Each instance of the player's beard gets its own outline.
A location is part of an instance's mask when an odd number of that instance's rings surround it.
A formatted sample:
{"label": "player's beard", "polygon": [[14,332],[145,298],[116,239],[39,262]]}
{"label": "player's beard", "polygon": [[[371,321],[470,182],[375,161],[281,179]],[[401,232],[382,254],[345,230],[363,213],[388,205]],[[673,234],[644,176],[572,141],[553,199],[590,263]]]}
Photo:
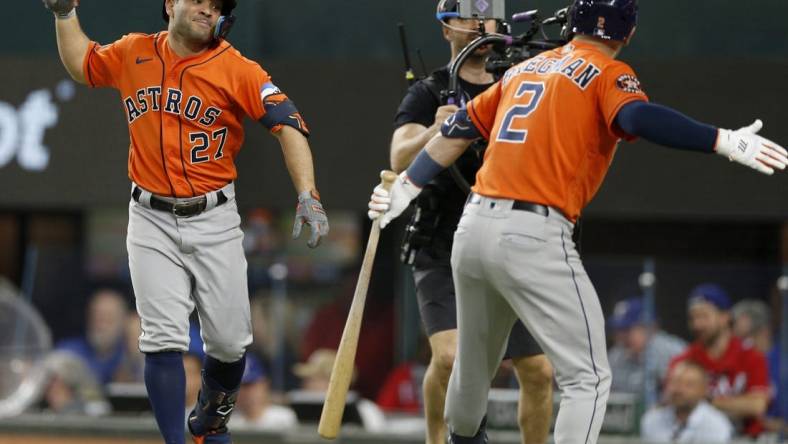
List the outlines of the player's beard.
{"label": "player's beard", "polygon": [[171,31],[176,34],[187,43],[191,46],[208,46],[212,41],[213,28],[207,29],[207,30],[195,22],[190,18],[185,18],[175,21]]}
{"label": "player's beard", "polygon": [[714,330],[708,334],[700,338],[705,347],[708,348],[714,345],[720,337],[723,331],[723,327],[718,327]]}
{"label": "player's beard", "polygon": [[480,63],[485,61],[489,57],[491,50],[487,48],[482,47],[473,52],[468,58],[471,61]]}
{"label": "player's beard", "polygon": [[[472,52],[468,57],[469,60],[475,62],[482,62],[488,58],[491,52],[491,46],[488,44],[481,46]],[[464,42],[463,48],[467,47],[471,43],[479,37],[479,33],[477,33],[468,36]]]}

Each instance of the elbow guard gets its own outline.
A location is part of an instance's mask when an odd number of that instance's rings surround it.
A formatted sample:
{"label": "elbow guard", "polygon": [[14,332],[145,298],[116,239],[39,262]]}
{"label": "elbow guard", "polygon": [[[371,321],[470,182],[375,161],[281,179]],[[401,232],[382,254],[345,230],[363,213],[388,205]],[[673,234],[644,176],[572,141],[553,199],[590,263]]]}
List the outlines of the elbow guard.
{"label": "elbow guard", "polygon": [[447,138],[476,139],[482,137],[481,134],[475,126],[467,112],[467,108],[462,108],[444,121],[441,127],[441,134]]}
{"label": "elbow guard", "polygon": [[[263,105],[265,113],[259,122],[273,132],[277,132],[285,125],[290,126],[298,130],[305,136],[309,137],[309,131],[303,119],[295,105],[285,94],[281,92],[271,83],[264,85],[263,96]],[[265,94],[267,86],[269,90],[267,95]]]}

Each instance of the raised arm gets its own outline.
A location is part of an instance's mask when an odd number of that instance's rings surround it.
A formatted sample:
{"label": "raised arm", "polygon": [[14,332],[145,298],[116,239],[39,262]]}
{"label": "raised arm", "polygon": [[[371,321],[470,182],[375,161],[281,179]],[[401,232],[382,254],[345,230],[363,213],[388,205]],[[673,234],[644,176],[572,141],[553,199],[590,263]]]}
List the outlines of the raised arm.
{"label": "raised arm", "polygon": [[393,135],[390,150],[390,159],[391,167],[394,172],[399,173],[408,167],[422,148],[429,142],[431,138],[440,132],[441,125],[445,119],[459,109],[454,105],[445,105],[438,108],[435,117],[434,123],[430,126],[426,127],[418,123],[407,123],[396,129]]}
{"label": "raised arm", "polygon": [[77,17],[75,8],[79,0],[43,0],[46,7],[54,13],[56,29],[58,49],[63,64],[69,74],[77,82],[85,84],[86,82],[83,70],[83,62],[85,54],[89,47],[90,41],[81,28]]}
{"label": "raised arm", "polygon": [[437,131],[417,123],[408,123],[396,129],[393,134],[390,149],[390,162],[392,171],[399,173],[407,168],[419,152],[437,132]]}

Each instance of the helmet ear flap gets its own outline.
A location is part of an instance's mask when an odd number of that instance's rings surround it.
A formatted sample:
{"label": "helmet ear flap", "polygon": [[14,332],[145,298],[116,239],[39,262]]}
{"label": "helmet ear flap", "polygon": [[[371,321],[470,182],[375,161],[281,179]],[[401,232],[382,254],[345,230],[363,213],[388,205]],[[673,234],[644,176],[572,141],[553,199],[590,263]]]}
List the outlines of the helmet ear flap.
{"label": "helmet ear flap", "polygon": [[[218,21],[214,31],[214,39],[226,38],[236,19],[232,14],[232,10],[236,7],[236,1],[228,1],[227,3],[226,10],[222,10],[222,15]],[[162,16],[165,22],[169,23],[169,16],[167,12],[167,0],[163,0],[162,5]]]}
{"label": "helmet ear flap", "polygon": [[214,40],[222,39],[226,38],[235,22],[236,17],[232,15],[222,15],[218,20],[214,32]]}

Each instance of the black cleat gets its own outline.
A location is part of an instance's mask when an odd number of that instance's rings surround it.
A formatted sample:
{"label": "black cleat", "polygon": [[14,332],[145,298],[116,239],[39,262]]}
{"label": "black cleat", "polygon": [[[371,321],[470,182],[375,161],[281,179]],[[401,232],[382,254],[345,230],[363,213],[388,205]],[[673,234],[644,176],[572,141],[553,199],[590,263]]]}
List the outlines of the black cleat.
{"label": "black cleat", "polygon": [[486,416],[483,418],[479,428],[476,434],[472,437],[466,437],[458,435],[452,432],[449,435],[448,444],[488,444],[488,438],[486,432]]}

